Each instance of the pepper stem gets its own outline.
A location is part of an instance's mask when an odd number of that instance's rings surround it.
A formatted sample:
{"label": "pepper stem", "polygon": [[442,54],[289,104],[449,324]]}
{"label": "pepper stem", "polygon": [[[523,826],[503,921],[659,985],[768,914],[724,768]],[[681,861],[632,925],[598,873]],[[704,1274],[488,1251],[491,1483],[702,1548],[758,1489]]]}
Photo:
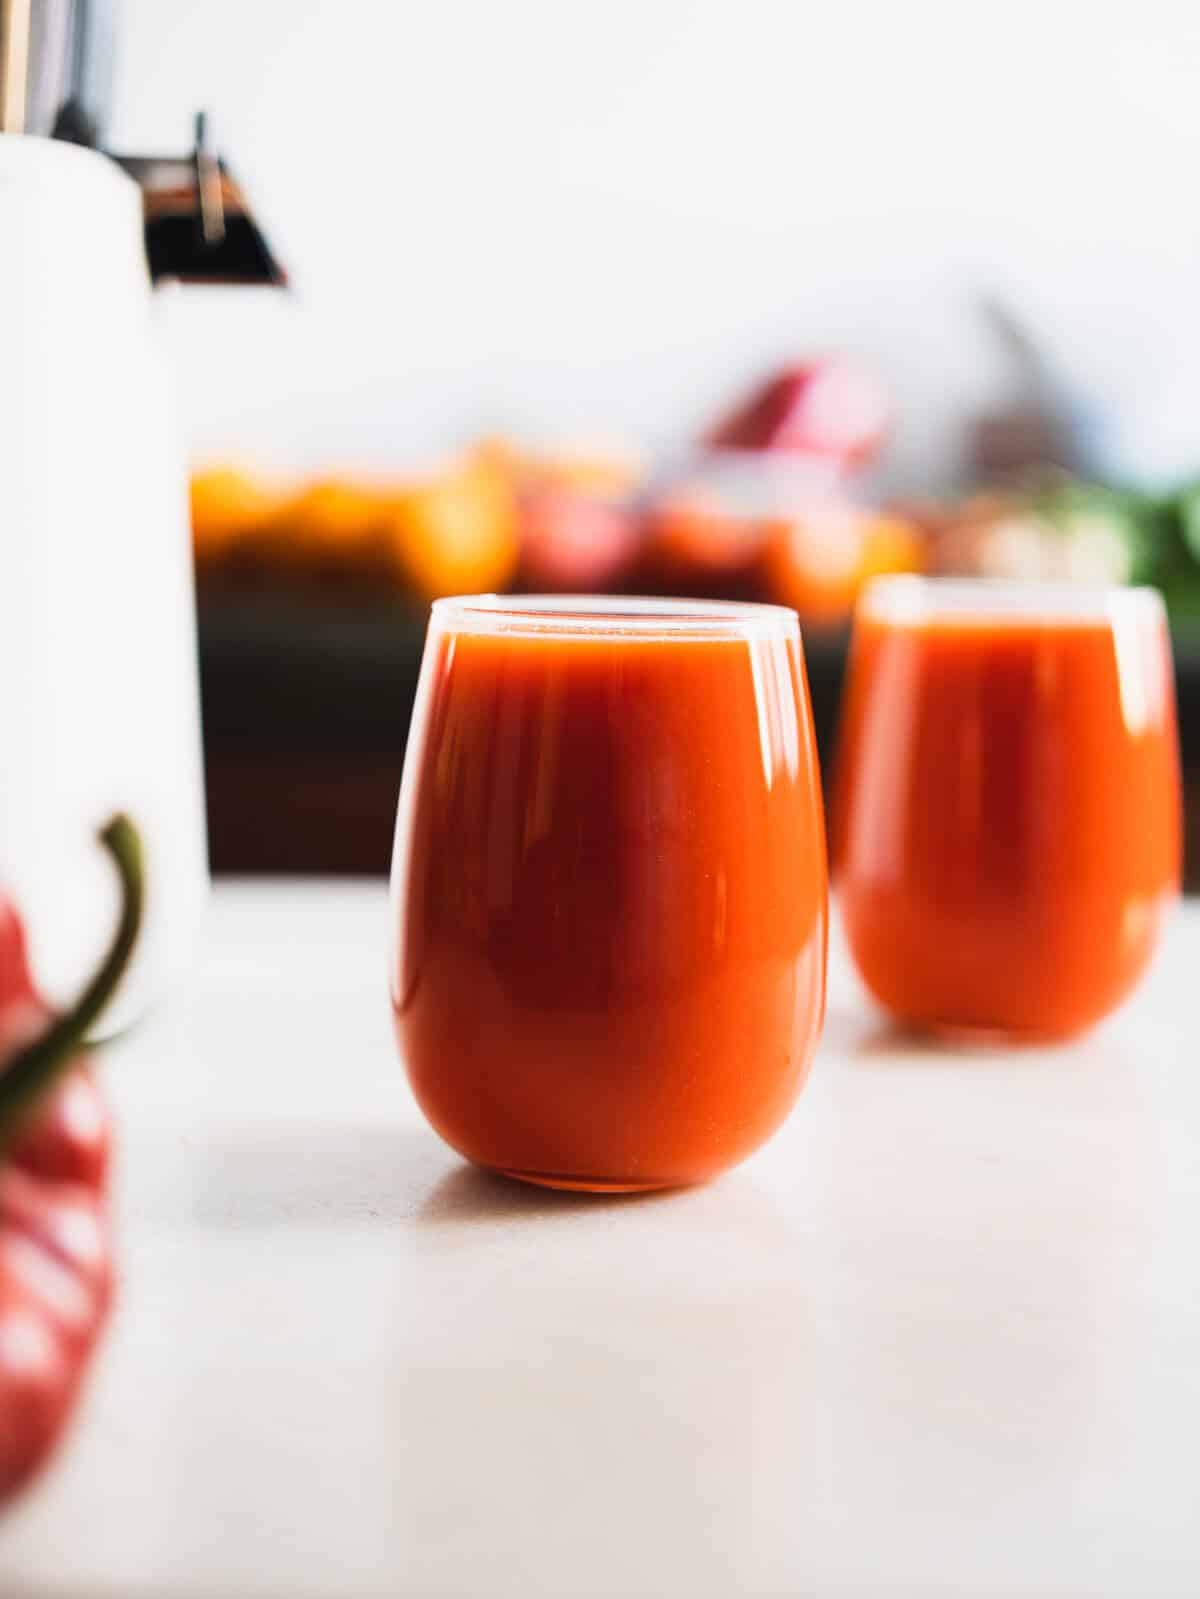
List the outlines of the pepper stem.
{"label": "pepper stem", "polygon": [[110,854],[118,874],[121,893],[120,915],[106,956],[74,1006],[54,1019],[45,1032],[0,1065],[0,1154],[60,1076],[77,1056],[128,967],[142,921],[144,890],[141,841],[129,817],[119,813],[98,833],[99,841]]}

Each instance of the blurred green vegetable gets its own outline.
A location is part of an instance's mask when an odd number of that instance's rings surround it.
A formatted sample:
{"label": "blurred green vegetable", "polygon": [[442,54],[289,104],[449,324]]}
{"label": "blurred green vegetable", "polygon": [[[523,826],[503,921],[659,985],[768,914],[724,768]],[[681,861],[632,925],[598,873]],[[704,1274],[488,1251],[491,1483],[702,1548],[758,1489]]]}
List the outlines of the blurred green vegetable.
{"label": "blurred green vegetable", "polygon": [[1058,478],[1039,484],[1030,494],[1030,508],[1049,525],[1059,529],[1065,537],[1095,536],[1102,529],[1122,550],[1125,566],[1124,581],[1154,585],[1162,591],[1173,624],[1189,627],[1200,623],[1200,482],[1194,482],[1159,496],[1067,478]]}

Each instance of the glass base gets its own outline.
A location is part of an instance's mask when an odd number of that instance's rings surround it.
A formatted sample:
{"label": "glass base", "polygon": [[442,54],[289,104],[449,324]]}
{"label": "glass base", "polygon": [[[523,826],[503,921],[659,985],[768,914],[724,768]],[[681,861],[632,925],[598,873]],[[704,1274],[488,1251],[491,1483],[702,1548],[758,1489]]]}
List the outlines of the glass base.
{"label": "glass base", "polygon": [[607,1195],[647,1193],[684,1185],[677,1180],[659,1179],[633,1181],[592,1177],[575,1177],[558,1174],[489,1167],[496,1175],[531,1185],[561,1191]]}

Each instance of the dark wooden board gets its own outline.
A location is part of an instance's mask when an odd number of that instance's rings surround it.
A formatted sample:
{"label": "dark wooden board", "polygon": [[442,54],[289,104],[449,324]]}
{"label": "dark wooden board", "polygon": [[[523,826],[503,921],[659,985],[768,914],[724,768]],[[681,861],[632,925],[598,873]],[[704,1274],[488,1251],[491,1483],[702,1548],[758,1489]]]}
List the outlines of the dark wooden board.
{"label": "dark wooden board", "polygon": [[[319,608],[304,602],[265,597],[204,602],[200,608],[200,654],[211,858],[216,873],[382,874],[388,870],[399,776],[423,645],[427,612],[398,606]],[[1200,637],[1176,639],[1177,681],[1186,782],[1189,883],[1200,887]],[[828,766],[846,660],[846,637],[807,637],[806,656],[816,729],[823,763]]]}

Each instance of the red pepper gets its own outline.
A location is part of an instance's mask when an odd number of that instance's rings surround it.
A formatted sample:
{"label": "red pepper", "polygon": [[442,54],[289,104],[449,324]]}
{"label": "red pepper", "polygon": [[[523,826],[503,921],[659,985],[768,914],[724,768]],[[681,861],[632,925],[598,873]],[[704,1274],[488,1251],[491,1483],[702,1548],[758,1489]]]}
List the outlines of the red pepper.
{"label": "red pepper", "polygon": [[125,970],[137,936],[142,907],[140,845],[130,821],[117,816],[99,835],[121,874],[122,909],[111,947],[95,976],[71,1011],[56,1016],[38,995],[29,972],[22,924],[10,904],[0,900],[0,1505],[21,1491],[49,1456],[68,1421],[112,1298],[113,1272],[107,1201],[110,1126],[107,1110],[87,1063],[85,1041]]}

